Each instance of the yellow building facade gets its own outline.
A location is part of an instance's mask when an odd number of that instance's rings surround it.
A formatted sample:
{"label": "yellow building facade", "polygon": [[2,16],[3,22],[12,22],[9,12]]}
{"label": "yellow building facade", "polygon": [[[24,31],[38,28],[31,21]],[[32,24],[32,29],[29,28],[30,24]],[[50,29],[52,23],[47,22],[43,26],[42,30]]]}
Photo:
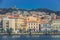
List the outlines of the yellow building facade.
{"label": "yellow building facade", "polygon": [[25,21],[24,23],[25,19],[23,18],[18,18],[16,19],[15,20],[15,29],[20,29],[26,31],[27,31],[27,27]]}

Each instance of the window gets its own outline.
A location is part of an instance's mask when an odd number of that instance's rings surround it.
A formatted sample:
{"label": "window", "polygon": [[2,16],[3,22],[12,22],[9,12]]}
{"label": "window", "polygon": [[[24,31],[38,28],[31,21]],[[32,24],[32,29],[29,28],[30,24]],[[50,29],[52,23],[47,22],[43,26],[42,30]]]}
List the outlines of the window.
{"label": "window", "polygon": [[35,26],[34,27],[35,29]]}
{"label": "window", "polygon": [[35,27],[38,28],[38,26]]}
{"label": "window", "polygon": [[29,27],[30,29],[30,26]]}
{"label": "window", "polygon": [[10,24],[8,22],[5,24]]}
{"label": "window", "polygon": [[6,21],[6,24],[9,24],[9,21]]}
{"label": "window", "polygon": [[9,27],[9,25],[6,25],[6,27]]}
{"label": "window", "polygon": [[48,24],[44,24],[42,25],[46,27],[47,25]]}
{"label": "window", "polygon": [[34,24],[35,26],[35,23]]}
{"label": "window", "polygon": [[30,25],[30,23],[27,24]]}
{"label": "window", "polygon": [[35,23],[35,25],[38,25],[38,23]]}

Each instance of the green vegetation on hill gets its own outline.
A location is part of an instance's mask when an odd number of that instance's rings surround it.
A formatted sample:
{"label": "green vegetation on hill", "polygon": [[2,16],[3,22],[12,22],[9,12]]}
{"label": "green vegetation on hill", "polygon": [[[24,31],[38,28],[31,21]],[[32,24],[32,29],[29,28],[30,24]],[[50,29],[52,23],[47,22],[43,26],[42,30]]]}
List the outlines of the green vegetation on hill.
{"label": "green vegetation on hill", "polygon": [[41,12],[45,12],[51,14],[49,13],[54,13],[58,15],[60,15],[60,11],[54,11],[49,9],[43,8],[31,9],[24,9],[12,8],[0,8],[0,14],[5,14],[9,12],[10,12],[10,13],[14,11],[19,11],[17,10],[22,11],[28,11],[28,12],[32,11],[36,11],[39,12],[37,11]]}

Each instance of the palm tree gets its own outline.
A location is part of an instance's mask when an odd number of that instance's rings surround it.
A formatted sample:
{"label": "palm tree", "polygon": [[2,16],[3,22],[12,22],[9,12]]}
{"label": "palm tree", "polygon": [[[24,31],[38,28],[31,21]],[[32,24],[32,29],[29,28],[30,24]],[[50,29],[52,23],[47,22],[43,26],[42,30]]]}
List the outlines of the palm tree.
{"label": "palm tree", "polygon": [[7,33],[10,35],[13,31],[13,29],[11,28],[7,28]]}
{"label": "palm tree", "polygon": [[28,32],[31,32],[31,29],[29,29]]}
{"label": "palm tree", "polygon": [[18,28],[19,32],[23,32],[21,31],[23,30],[19,29]]}

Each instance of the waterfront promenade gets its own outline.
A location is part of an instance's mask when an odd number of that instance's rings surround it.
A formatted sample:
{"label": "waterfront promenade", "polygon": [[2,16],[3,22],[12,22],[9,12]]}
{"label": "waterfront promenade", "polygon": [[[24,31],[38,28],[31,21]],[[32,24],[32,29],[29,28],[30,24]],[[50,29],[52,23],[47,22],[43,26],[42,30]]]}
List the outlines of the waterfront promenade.
{"label": "waterfront promenade", "polygon": [[[10,33],[12,35],[45,35],[43,34],[48,35],[60,35],[60,33],[30,33],[32,34],[28,33]],[[0,33],[0,35],[5,35],[10,34],[8,33]]]}

